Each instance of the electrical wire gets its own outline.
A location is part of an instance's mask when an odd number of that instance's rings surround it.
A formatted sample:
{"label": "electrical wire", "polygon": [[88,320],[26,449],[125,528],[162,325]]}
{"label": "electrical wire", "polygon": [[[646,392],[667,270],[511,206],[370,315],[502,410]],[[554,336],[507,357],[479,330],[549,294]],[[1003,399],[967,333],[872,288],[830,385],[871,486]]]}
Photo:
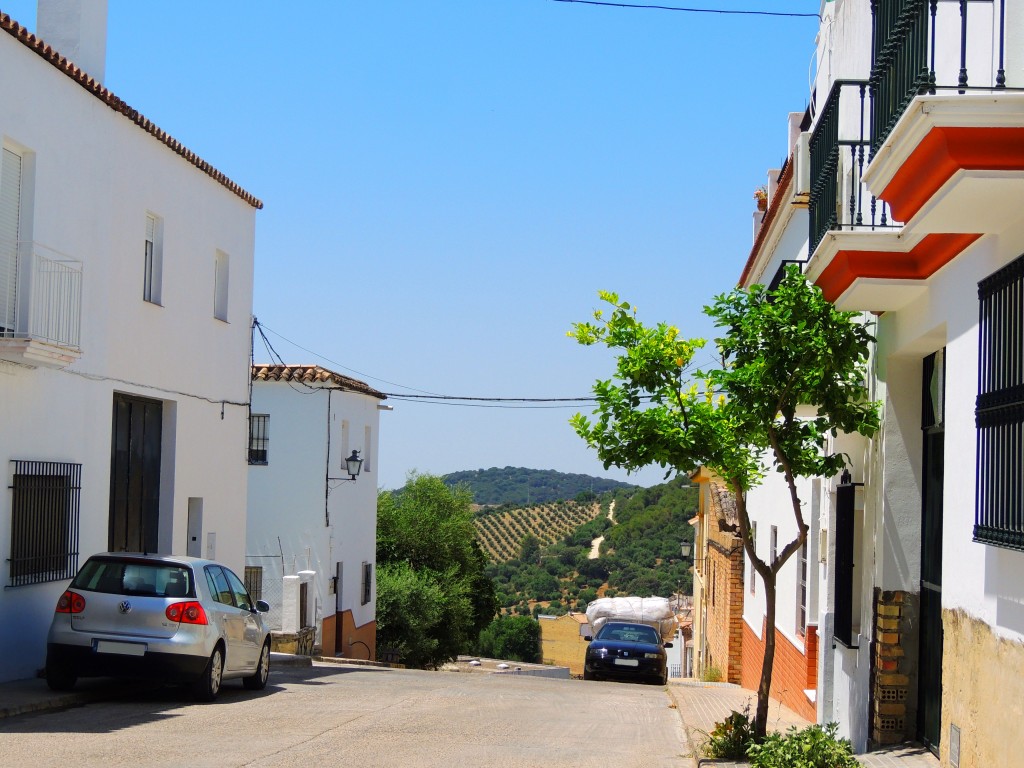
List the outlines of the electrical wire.
{"label": "electrical wire", "polygon": [[[577,409],[582,406],[595,404],[599,401],[596,396],[568,397],[560,398],[488,397],[444,395],[410,387],[356,371],[296,343],[267,327],[254,318],[253,327],[262,339],[273,364],[284,366],[288,365],[266,337],[263,331],[268,331],[288,343],[322,360],[361,376],[405,388],[412,392],[382,392],[390,401],[460,407],[511,409]],[[304,382],[289,382],[289,386],[301,394],[314,394],[330,388],[310,386]],[[649,395],[640,397],[642,402],[650,402],[654,396]],[[292,385],[299,384],[302,390]]]}
{"label": "electrical wire", "polygon": [[692,13],[697,13],[731,15],[741,15],[800,18],[821,18],[818,13],[801,13],[755,10],[726,9],[682,7],[647,4],[639,4],[612,2],[601,0],[552,0],[553,2],[572,3],[621,8],[659,10]]}

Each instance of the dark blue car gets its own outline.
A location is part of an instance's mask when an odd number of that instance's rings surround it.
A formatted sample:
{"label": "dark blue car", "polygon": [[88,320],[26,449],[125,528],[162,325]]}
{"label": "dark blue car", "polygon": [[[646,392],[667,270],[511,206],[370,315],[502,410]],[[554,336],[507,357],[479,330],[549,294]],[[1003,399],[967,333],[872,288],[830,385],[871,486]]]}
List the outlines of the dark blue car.
{"label": "dark blue car", "polygon": [[648,625],[623,622],[608,622],[601,627],[595,637],[585,636],[590,643],[586,652],[584,671],[584,680],[610,679],[647,682],[663,685],[667,683],[667,659],[665,649],[672,647],[672,643],[663,643],[657,630]]}

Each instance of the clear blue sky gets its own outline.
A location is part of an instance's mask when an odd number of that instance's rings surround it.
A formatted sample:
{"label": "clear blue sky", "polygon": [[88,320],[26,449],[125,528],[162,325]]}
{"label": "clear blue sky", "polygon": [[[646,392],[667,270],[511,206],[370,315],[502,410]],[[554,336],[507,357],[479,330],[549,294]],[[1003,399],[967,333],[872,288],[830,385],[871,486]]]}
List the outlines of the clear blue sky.
{"label": "clear blue sky", "polygon": [[[565,336],[572,322],[590,318],[599,289],[614,290],[639,308],[642,320],[674,322],[688,336],[712,333],[701,307],[734,285],[751,248],[752,191],[782,162],[786,147],[786,115],[807,105],[816,19],[688,13],[604,7],[540,0],[323,0],[319,2],[110,0],[106,83],[111,90],[266,203],[257,220],[254,311],[281,356],[289,363],[319,363],[390,393],[417,392],[484,397],[570,398],[589,394],[594,380],[613,371],[607,351],[580,347]],[[605,469],[566,424],[575,409],[462,407],[391,400],[395,411],[381,415],[377,485],[399,487],[410,470],[440,474],[465,469],[519,466],[627,479],[625,472]],[[818,0],[665,0],[664,5],[817,13]],[[35,0],[0,0],[0,10],[35,30]],[[656,468],[627,478],[646,486],[662,481]],[[256,361],[269,359],[258,345]]]}

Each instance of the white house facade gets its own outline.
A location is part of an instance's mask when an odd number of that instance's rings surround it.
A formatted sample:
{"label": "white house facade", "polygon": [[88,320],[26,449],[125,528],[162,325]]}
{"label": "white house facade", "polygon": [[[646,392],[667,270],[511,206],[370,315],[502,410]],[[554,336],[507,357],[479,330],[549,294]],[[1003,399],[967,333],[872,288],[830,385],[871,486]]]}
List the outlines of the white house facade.
{"label": "white house facade", "polygon": [[[212,555],[240,571],[244,564],[248,382],[255,212],[263,204],[102,86],[106,3],[75,0],[40,2],[40,35],[31,34],[8,16],[0,15],[0,327],[0,459],[6,486],[0,497],[0,614],[18,619],[0,625],[0,681],[33,676],[44,665],[46,633],[57,599],[86,556],[106,549]],[[74,64],[43,41],[47,37],[78,42]]]}
{"label": "white house facade", "polygon": [[[362,659],[376,659],[376,523],[379,417],[385,395],[362,382],[314,365],[255,365],[253,371],[246,563],[246,581],[275,607],[270,616],[272,628],[287,636],[311,629],[323,654]],[[348,460],[355,458],[362,461],[353,477]]]}
{"label": "white house facade", "polygon": [[[817,715],[820,722],[835,721],[859,751],[903,740],[918,740],[934,751],[943,766],[1016,766],[1024,746],[1018,723],[1024,688],[1024,240],[1024,5],[1007,2],[936,3],[925,0],[837,0],[821,4],[816,77],[806,124],[794,151],[796,169],[807,158],[807,242],[804,272],[840,309],[861,313],[872,322],[875,336],[869,375],[871,397],[881,403],[882,426],[872,440],[840,436],[833,447],[850,456],[849,475],[819,480],[819,559],[823,565],[818,604],[819,640]],[[756,269],[772,274],[771,254],[762,248]]]}

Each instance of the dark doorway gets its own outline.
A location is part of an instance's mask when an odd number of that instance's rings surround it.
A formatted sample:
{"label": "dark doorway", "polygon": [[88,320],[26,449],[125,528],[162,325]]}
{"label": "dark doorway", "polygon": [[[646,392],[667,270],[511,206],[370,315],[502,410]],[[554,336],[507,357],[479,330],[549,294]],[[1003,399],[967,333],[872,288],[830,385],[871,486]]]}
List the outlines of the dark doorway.
{"label": "dark doorway", "polygon": [[944,390],[945,370],[944,349],[924,358],[922,418],[923,440],[922,538],[919,669],[917,731],[918,739],[937,755],[940,741],[941,725],[943,630],[941,609],[944,460]]}
{"label": "dark doorway", "polygon": [[161,446],[162,404],[158,401],[115,394],[113,404],[110,507],[108,546],[111,551],[158,552]]}

